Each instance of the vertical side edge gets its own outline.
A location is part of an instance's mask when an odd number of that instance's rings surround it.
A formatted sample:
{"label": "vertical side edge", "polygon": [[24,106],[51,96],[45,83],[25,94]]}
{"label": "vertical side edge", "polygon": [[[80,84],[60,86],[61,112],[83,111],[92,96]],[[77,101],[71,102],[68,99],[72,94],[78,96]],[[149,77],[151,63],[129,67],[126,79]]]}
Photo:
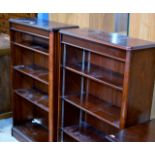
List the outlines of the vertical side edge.
{"label": "vertical side edge", "polygon": [[121,106],[120,122],[120,127],[121,129],[125,127],[126,117],[127,119],[127,113],[128,99],[129,83],[130,69],[131,53],[131,51],[126,51],[126,59],[124,72],[124,76],[123,89],[122,101]]}

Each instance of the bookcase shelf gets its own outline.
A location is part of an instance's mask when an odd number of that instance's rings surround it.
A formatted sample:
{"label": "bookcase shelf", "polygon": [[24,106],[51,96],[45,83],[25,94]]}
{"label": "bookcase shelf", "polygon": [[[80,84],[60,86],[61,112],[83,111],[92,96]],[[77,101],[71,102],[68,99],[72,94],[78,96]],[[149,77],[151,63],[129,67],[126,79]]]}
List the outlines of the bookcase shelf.
{"label": "bookcase shelf", "polygon": [[[92,69],[89,73],[86,71],[81,72],[81,66],[82,68],[81,62],[80,64],[63,67],[66,69],[73,72],[83,76],[100,83],[101,84],[103,84],[118,90],[122,91],[123,89],[122,84],[123,86],[122,80],[123,82],[123,76],[121,74],[117,73],[114,72],[97,66],[95,65],[91,65],[90,63],[90,65]],[[113,75],[113,77],[112,78],[108,78],[108,74]]]}
{"label": "bookcase shelf", "polygon": [[47,56],[49,56],[48,50],[47,47],[46,47],[39,45],[37,44],[39,43],[33,43],[29,42],[31,43],[27,42],[18,43],[16,42],[12,42],[12,44],[13,44],[20,47],[33,51],[44,55]]}
{"label": "bookcase shelf", "polygon": [[17,89],[16,91],[15,89],[15,93],[21,97],[31,102],[31,103],[44,110],[47,112],[49,112],[48,103],[48,95],[38,90],[32,89]]}
{"label": "bookcase shelf", "polygon": [[38,66],[34,64],[35,65],[24,65],[14,66],[14,69],[19,72],[26,75],[39,81],[47,85],[48,85],[48,70],[42,67]]}
{"label": "bookcase shelf", "polygon": [[128,37],[117,34],[109,33],[87,29],[74,29],[69,30],[60,30],[61,40],[61,72],[59,73],[61,86],[60,90],[59,115],[59,141],[67,141],[69,136],[76,141],[110,141],[106,138],[110,135],[114,135],[120,130],[142,122],[148,121],[150,119],[150,115],[153,92],[155,74],[155,70],[153,70],[153,65],[155,68],[155,43]]}
{"label": "bookcase shelf", "polygon": [[[118,57],[115,55],[110,55],[110,53],[108,52],[102,52],[105,50],[101,51],[98,51],[92,50],[89,48],[87,48],[73,44],[67,42],[61,41],[62,45],[63,44],[77,48],[82,48],[86,51],[91,51],[89,52],[94,53],[108,58],[112,59],[116,61],[124,62],[125,64],[125,57]],[[103,46],[102,48],[104,48]]]}
{"label": "bookcase shelf", "polygon": [[47,142],[48,140],[48,130],[40,125],[38,124],[32,123],[32,121],[28,121],[24,123],[13,127],[13,135],[16,134],[18,134],[20,136],[20,140],[22,141],[33,142]]}
{"label": "bookcase shelf", "polygon": [[10,24],[11,58],[11,74],[12,87],[11,91],[12,96],[11,97],[13,108],[13,122],[12,135],[20,141],[37,142],[46,142],[57,141],[57,115],[56,115],[58,108],[58,88],[59,55],[59,35],[58,30],[65,28],[77,28],[77,26],[63,24],[41,20],[35,19],[10,19]]}
{"label": "bookcase shelf", "polygon": [[101,142],[105,141],[103,142],[107,142],[106,138],[105,140],[105,135],[102,135],[104,134],[100,132],[95,130],[94,128],[89,125],[85,123],[84,122],[80,128],[78,125],[68,126],[63,129],[63,132],[77,141],[79,142],[83,141],[81,142],[94,142],[96,141]]}
{"label": "bookcase shelf", "polygon": [[109,124],[118,128],[119,128],[120,110],[121,109],[117,107],[112,105],[112,104],[105,101],[100,100],[97,98],[91,95],[84,95],[80,96],[80,95],[78,96],[65,96],[64,99],[67,102],[73,105],[89,114],[97,118],[102,121],[104,121]]}

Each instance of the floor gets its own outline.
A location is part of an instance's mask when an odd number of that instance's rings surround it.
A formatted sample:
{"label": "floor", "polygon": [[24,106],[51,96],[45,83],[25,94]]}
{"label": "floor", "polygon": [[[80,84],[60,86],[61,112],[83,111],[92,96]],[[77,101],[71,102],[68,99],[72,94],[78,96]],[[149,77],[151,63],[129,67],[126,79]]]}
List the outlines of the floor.
{"label": "floor", "polygon": [[4,119],[0,120],[0,142],[17,142],[17,140],[13,137],[11,135],[12,119],[10,118],[6,119]]}

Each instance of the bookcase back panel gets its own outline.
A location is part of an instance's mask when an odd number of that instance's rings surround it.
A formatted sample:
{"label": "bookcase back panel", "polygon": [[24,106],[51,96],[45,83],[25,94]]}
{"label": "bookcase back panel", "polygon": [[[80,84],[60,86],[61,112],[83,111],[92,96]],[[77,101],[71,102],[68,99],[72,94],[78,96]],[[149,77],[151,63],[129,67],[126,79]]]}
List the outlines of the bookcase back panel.
{"label": "bookcase back panel", "polygon": [[[101,101],[106,103],[110,105],[113,105],[119,107],[121,106],[122,98],[122,92],[118,90],[116,90],[108,86],[106,86],[103,84],[101,84],[92,80],[85,78],[83,79],[83,87],[82,85],[81,82],[81,76],[77,74],[75,74],[69,71],[66,71],[65,76],[66,74],[65,81],[65,96],[72,95],[88,95],[97,96],[97,99],[101,100]],[[83,89],[81,93],[81,91],[82,87],[84,88]]]}
{"label": "bookcase back panel", "polygon": [[77,74],[75,74],[69,71],[66,71],[65,84],[66,85],[65,90],[65,95],[80,95],[81,83],[81,77]]}
{"label": "bookcase back panel", "polygon": [[120,91],[118,91],[107,86],[105,86],[99,83],[95,82],[91,80],[86,81],[88,82],[88,88],[86,93],[87,93],[93,96],[97,96],[97,98],[103,102],[108,103],[106,104],[113,105],[119,107],[121,106],[122,96],[122,92]]}
{"label": "bookcase back panel", "polygon": [[[48,114],[44,112],[38,108],[31,104],[27,101],[20,97],[21,96],[14,95],[15,105],[16,106],[17,106],[19,107],[15,109],[14,113],[14,117],[16,118],[14,123],[16,124],[14,125],[19,125],[25,123],[29,123],[33,124],[37,123],[46,128],[48,128]],[[20,113],[17,112],[20,111]],[[38,122],[35,122],[36,121]]]}
{"label": "bookcase back panel", "polygon": [[105,73],[106,71],[108,75],[106,75],[110,78],[115,77],[122,77],[121,79],[123,82],[124,67],[124,63],[119,61],[115,61],[111,59],[95,54],[91,53],[90,64],[91,64],[90,67],[90,69],[92,64],[92,69],[94,64],[96,66],[96,70],[97,70],[97,66],[99,70],[100,68],[103,73],[105,69]]}
{"label": "bookcase back panel", "polygon": [[14,80],[18,81],[13,83],[13,88],[16,89],[28,89],[32,88],[40,90],[42,90],[43,93],[48,93],[48,86],[44,84],[33,79],[32,78],[20,73],[18,71],[14,72],[14,74],[13,80]]}
{"label": "bookcase back panel", "polygon": [[[32,120],[33,116],[33,114],[32,110],[33,106],[30,104],[25,100],[24,100],[20,97],[15,94],[14,93],[13,98],[15,102],[14,101],[14,106],[16,106],[16,108],[14,108],[13,115],[14,119],[15,118],[13,123],[15,124],[13,125],[17,125],[25,122],[26,121]],[[20,110],[20,114],[19,112]]]}
{"label": "bookcase back panel", "polygon": [[15,81],[17,81],[13,83],[13,89],[26,88],[31,88],[33,84],[33,79],[26,76],[22,74],[17,71],[15,71],[14,74],[13,80]]}
{"label": "bookcase back panel", "polygon": [[48,113],[44,111],[43,111],[37,107],[34,107],[33,110],[33,119],[34,119],[38,120],[40,125],[47,129],[48,129]]}
{"label": "bookcase back panel", "polygon": [[24,45],[24,46],[35,49],[42,50],[47,53],[49,52],[49,40],[47,39],[42,38],[34,35],[28,34],[21,32],[14,32],[13,35],[14,33],[13,39],[14,43],[16,43],[20,46]]}
{"label": "bookcase back panel", "polygon": [[82,62],[82,49],[71,47],[73,46],[66,46],[66,64],[67,66],[71,66],[75,64],[78,64]]}
{"label": "bookcase back panel", "polygon": [[38,66],[42,67],[46,69],[48,68],[48,57],[40,54],[39,53],[31,52],[29,50],[21,48],[22,47],[17,47],[19,48],[15,48],[13,55],[14,59],[13,60],[13,65],[32,65],[34,64]]}
{"label": "bookcase back panel", "polygon": [[86,123],[87,121],[89,125],[90,123],[90,125],[95,127],[97,129],[107,134],[113,134],[118,132],[119,130],[119,129],[108,124],[104,122],[99,120],[88,114],[86,114],[85,117]]}

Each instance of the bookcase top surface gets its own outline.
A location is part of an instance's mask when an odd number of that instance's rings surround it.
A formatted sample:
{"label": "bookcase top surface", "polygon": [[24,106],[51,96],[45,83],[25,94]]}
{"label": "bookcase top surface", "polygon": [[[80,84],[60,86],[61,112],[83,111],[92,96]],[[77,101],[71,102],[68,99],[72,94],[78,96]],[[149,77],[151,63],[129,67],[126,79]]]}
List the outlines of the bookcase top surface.
{"label": "bookcase top surface", "polygon": [[110,33],[102,31],[90,29],[82,28],[84,29],[71,29],[61,30],[60,33],[63,34],[75,37],[86,40],[102,44],[109,46],[114,46],[112,47],[119,48],[125,50],[136,50],[150,48],[154,48],[155,46],[155,42],[148,41],[140,39],[128,37],[128,36],[116,33]]}
{"label": "bookcase top surface", "polygon": [[27,26],[41,29],[48,31],[56,31],[60,29],[71,28],[78,28],[78,26],[76,25],[72,25],[56,22],[47,20],[43,20],[32,18],[14,18],[9,19],[10,24],[11,23],[14,23]]}

